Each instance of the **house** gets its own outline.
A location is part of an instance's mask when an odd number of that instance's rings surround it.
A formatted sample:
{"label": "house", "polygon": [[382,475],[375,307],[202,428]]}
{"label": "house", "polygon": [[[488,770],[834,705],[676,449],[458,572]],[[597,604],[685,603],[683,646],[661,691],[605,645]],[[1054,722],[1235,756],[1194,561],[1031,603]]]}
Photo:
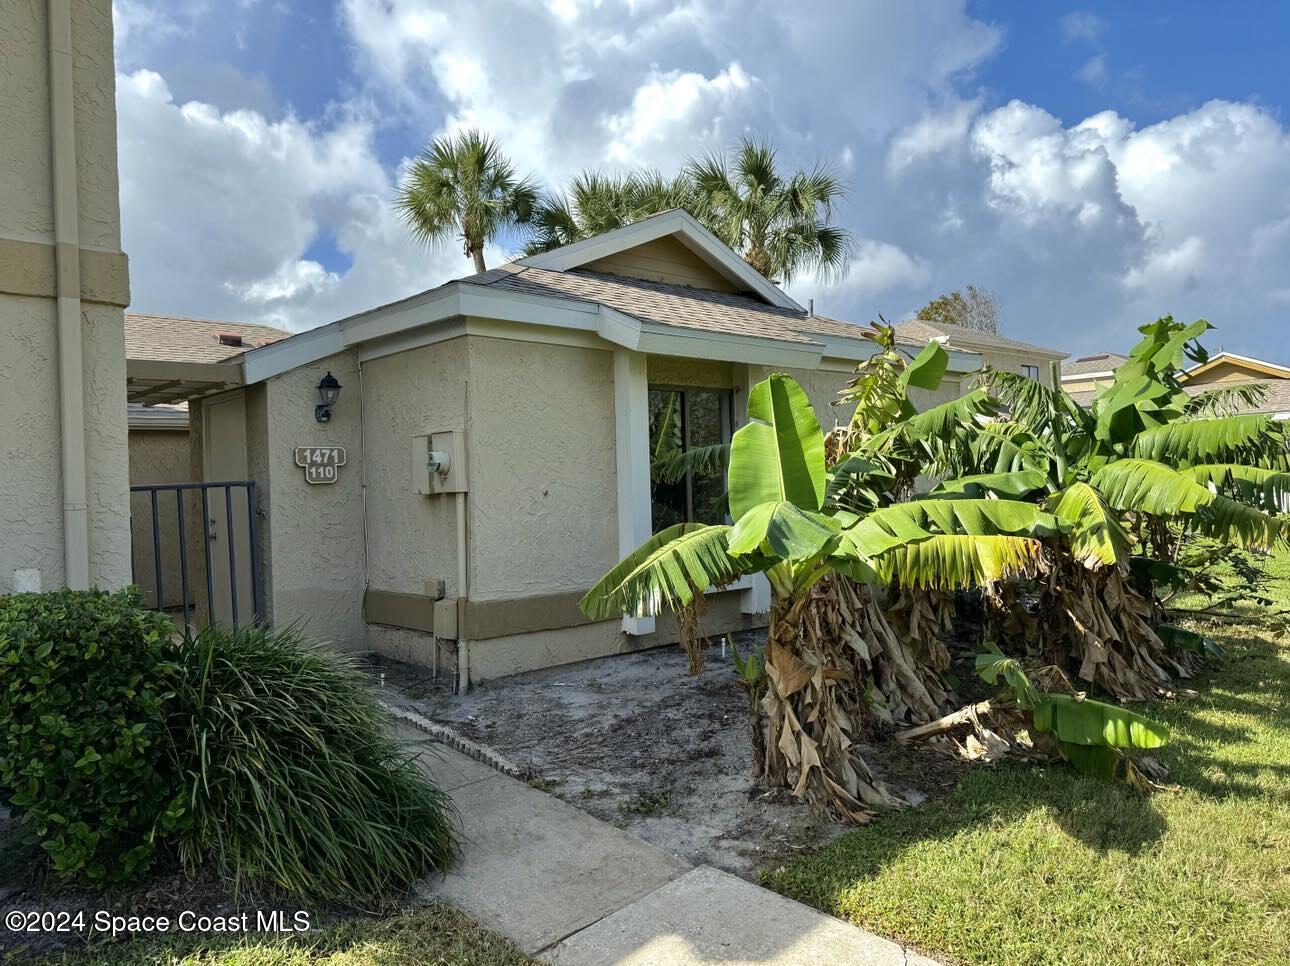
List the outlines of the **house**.
{"label": "house", "polygon": [[1290,367],[1221,350],[1208,359],[1185,370],[1179,377],[1188,393],[1197,394],[1216,389],[1238,386],[1247,386],[1255,389],[1260,398],[1256,401],[1239,407],[1240,412],[1269,414],[1278,419],[1290,419]]}
{"label": "house", "polygon": [[[274,622],[305,620],[312,632],[353,648],[432,665],[456,660],[460,673],[474,680],[675,640],[675,628],[667,618],[590,623],[581,618],[576,601],[594,581],[659,527],[703,512],[700,480],[669,491],[650,481],[651,426],[669,405],[679,407],[690,445],[726,440],[744,416],[747,387],[772,370],[787,371],[802,383],[826,426],[833,423],[832,401],[856,364],[874,349],[849,323],[809,314],[685,213],[677,211],[443,286],[245,353],[243,389],[203,399],[195,408],[223,413],[204,420],[200,443],[209,479],[250,477],[258,481],[265,605]],[[769,588],[752,580],[713,596],[705,627],[713,632],[764,623]],[[931,402],[957,396],[962,376],[980,367],[981,355],[950,347],[951,375]],[[329,373],[342,393],[325,423],[315,420],[316,395]]]}
{"label": "house", "polygon": [[129,266],[121,249],[116,142],[115,81],[110,0],[44,1],[0,5],[0,36],[5,39],[0,89],[0,393],[4,420],[0,432],[0,593],[25,590],[125,586],[130,580],[123,309],[129,302]]}
{"label": "house", "polygon": [[1053,386],[1052,369],[1054,364],[1059,366],[1068,355],[1053,349],[958,325],[935,323],[919,319],[913,319],[898,323],[895,327],[900,337],[913,343],[924,344],[938,339],[948,346],[978,354],[986,365],[1002,371],[1016,372],[1036,379],[1045,385]]}
{"label": "house", "polygon": [[[1280,419],[1290,418],[1290,367],[1227,352],[1219,352],[1209,357],[1206,362],[1194,365],[1178,374],[1185,391],[1195,395],[1213,390],[1238,386],[1252,386],[1259,398],[1251,403],[1236,403],[1235,412],[1268,414]],[[1061,385],[1081,406],[1089,406],[1099,391],[1113,381],[1115,370],[1129,358],[1121,354],[1105,352],[1080,358],[1062,368]]]}
{"label": "house", "polygon": [[1069,393],[1090,393],[1112,383],[1115,369],[1128,360],[1126,356],[1117,353],[1103,352],[1081,357],[1069,363],[1064,364],[1061,373],[1061,387]]}
{"label": "house", "polygon": [[[834,396],[874,346],[850,323],[810,314],[683,211],[671,211],[554,251],[530,257],[242,353],[234,386],[191,401],[194,460],[208,481],[247,479],[256,483],[255,537],[264,616],[279,624],[293,621],[342,647],[456,670],[464,682],[675,641],[677,629],[669,617],[587,622],[576,605],[588,587],[662,525],[711,514],[712,480],[690,479],[671,485],[651,482],[651,439],[672,413],[684,427],[683,446],[725,441],[745,417],[747,388],[773,370],[788,372],[804,386],[825,426],[834,424]],[[711,634],[765,623],[770,588],[758,577],[712,594],[704,626]],[[950,345],[947,381],[923,404],[954,398],[982,356]],[[254,588],[239,582],[243,602]]]}
{"label": "house", "polygon": [[[222,381],[215,387],[184,381],[184,377],[200,374],[204,365],[224,365],[247,350],[286,337],[289,333],[269,326],[213,321],[127,311],[124,315],[129,468],[130,486],[179,484],[202,477],[201,467],[194,467],[189,433],[189,393],[222,391],[227,385]],[[157,538],[153,539],[152,491],[136,490],[130,494],[131,554],[132,581],[140,587],[149,606],[181,614],[185,603],[179,557],[177,494],[159,490],[156,516]]]}

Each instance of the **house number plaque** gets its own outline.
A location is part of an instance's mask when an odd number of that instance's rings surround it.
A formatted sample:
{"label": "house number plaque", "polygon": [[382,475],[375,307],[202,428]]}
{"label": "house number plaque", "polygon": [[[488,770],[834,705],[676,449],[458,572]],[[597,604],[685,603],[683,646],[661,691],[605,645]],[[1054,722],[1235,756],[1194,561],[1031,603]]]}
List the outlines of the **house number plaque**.
{"label": "house number plaque", "polygon": [[346,464],[346,450],[341,447],[317,447],[304,446],[294,448],[295,464],[303,468],[306,481],[311,484],[331,484],[336,482],[340,467]]}

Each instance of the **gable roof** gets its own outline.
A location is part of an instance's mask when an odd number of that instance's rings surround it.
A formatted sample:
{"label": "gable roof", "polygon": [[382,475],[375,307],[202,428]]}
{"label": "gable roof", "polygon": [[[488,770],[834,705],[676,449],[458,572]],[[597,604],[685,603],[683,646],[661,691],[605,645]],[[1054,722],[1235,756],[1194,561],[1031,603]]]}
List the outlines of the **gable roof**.
{"label": "gable roof", "polygon": [[950,344],[971,350],[996,348],[1028,352],[1050,359],[1058,360],[1067,358],[1068,354],[1054,349],[956,325],[935,323],[919,319],[911,319],[896,324],[894,328],[897,334],[907,339],[925,343],[935,339],[948,339]]}
{"label": "gable roof", "polygon": [[1061,376],[1064,382],[1070,376],[1082,376],[1112,372],[1119,366],[1126,362],[1128,357],[1119,353],[1104,352],[1081,357],[1067,363],[1063,363]]}
{"label": "gable roof", "polygon": [[740,290],[751,292],[770,305],[803,312],[802,307],[773,283],[750,266],[747,262],[684,209],[672,209],[642,219],[631,224],[546,252],[522,258],[513,263],[520,266],[566,272],[608,256],[665,236],[674,237]]}
{"label": "gable roof", "polygon": [[1290,367],[1225,351],[1221,351],[1209,357],[1207,361],[1188,368],[1180,377],[1184,381],[1196,378],[1216,368],[1226,365],[1251,372],[1251,382],[1266,377],[1274,379],[1290,379]]}
{"label": "gable roof", "polygon": [[[125,342],[127,359],[209,363],[225,361],[240,355],[249,349],[288,337],[290,332],[265,325],[209,320],[127,311],[125,315]],[[221,335],[242,339],[242,345],[229,345],[221,342]]]}

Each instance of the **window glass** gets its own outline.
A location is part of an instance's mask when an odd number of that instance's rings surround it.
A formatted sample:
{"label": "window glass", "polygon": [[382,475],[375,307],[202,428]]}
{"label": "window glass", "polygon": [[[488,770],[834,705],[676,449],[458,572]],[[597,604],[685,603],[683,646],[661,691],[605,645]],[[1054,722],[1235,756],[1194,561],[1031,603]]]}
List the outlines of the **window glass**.
{"label": "window glass", "polygon": [[[725,390],[655,387],[649,391],[650,415],[652,522],[654,532],[681,522],[720,523],[726,521],[725,466],[731,432],[731,395]],[[677,464],[683,454],[694,454],[689,467],[677,478]]]}
{"label": "window glass", "polygon": [[1038,381],[1039,379],[1039,367],[1032,365],[1022,365],[1020,368],[1021,374],[1027,378]]}

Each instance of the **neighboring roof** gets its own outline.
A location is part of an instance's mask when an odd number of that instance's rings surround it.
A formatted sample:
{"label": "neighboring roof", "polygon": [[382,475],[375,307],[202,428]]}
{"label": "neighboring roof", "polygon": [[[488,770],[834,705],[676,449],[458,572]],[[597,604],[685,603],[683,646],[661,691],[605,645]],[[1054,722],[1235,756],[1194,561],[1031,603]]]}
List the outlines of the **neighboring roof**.
{"label": "neighboring roof", "polygon": [[284,339],[289,333],[272,327],[252,324],[192,319],[183,317],[127,312],[125,316],[125,331],[127,374],[127,398],[129,402],[149,404],[176,403],[243,385],[243,372],[239,361],[242,354],[250,349]]}
{"label": "neighboring roof", "polygon": [[149,405],[129,401],[127,405],[128,415],[128,425],[129,429],[150,430],[187,430],[189,426],[188,403]]}
{"label": "neighboring roof", "polygon": [[[1261,385],[1268,388],[1264,399],[1259,405],[1238,409],[1240,413],[1261,414],[1268,414],[1280,417],[1290,416],[1290,379],[1268,379],[1266,380],[1253,380],[1247,383],[1230,383],[1183,385],[1184,390],[1193,396],[1213,391],[1220,391],[1238,386]],[[1098,394],[1100,390],[1085,390],[1068,393],[1077,404],[1087,408]]]}
{"label": "neighboring roof", "polygon": [[[265,325],[197,319],[165,315],[125,312],[125,339],[127,359],[192,362],[220,362],[238,356],[245,351],[289,336],[290,332]],[[242,345],[230,345],[220,340],[222,336],[242,339]]]}
{"label": "neighboring roof", "polygon": [[1067,358],[1068,354],[1057,350],[958,325],[935,323],[919,319],[912,319],[895,324],[897,334],[908,339],[926,343],[934,339],[949,339],[949,344],[972,350],[997,348],[1028,352],[1059,360]]}
{"label": "neighboring roof", "polygon": [[1209,357],[1205,363],[1198,364],[1186,370],[1181,377],[1184,381],[1196,378],[1215,368],[1226,365],[1249,370],[1252,374],[1252,382],[1260,376],[1270,377],[1274,379],[1290,379],[1290,367],[1225,351],[1221,351]]}
{"label": "neighboring roof", "polygon": [[684,209],[671,209],[642,219],[629,225],[545,252],[519,259],[514,265],[564,272],[619,252],[665,236],[672,236],[696,253],[737,288],[755,294],[769,304],[790,310],[803,311],[802,307],[774,284],[754,269],[741,257]]}
{"label": "neighboring roof", "polygon": [[1256,413],[1280,415],[1290,414],[1290,379],[1273,378],[1236,383],[1232,382],[1225,382],[1209,384],[1183,385],[1184,390],[1194,396],[1213,391],[1219,391],[1236,387],[1261,386],[1266,388],[1265,397],[1262,402],[1256,405],[1239,409],[1240,413]]}
{"label": "neighboring roof", "polygon": [[1063,382],[1069,377],[1108,373],[1113,372],[1117,367],[1126,362],[1128,357],[1117,353],[1104,352],[1077,358],[1072,361],[1063,363],[1061,374]]}

